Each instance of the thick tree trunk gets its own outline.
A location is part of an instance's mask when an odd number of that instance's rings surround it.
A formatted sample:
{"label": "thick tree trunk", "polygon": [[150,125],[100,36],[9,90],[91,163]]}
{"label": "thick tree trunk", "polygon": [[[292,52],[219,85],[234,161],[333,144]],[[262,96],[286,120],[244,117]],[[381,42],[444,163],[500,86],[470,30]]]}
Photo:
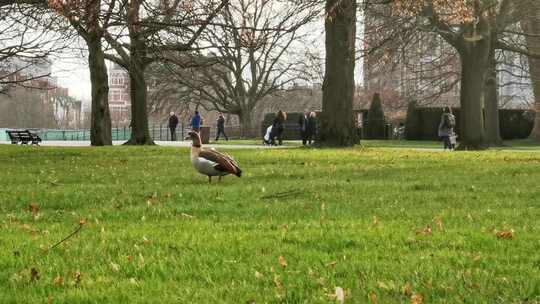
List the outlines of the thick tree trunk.
{"label": "thick tree trunk", "polygon": [[[153,145],[154,143],[150,135],[148,125],[147,98],[147,87],[144,75],[144,68],[140,66],[135,67],[131,64],[129,72],[130,78],[131,112],[131,131],[132,129],[131,137],[126,144],[131,145]],[[134,61],[135,57],[132,55],[131,60]]]}
{"label": "thick tree trunk", "polygon": [[86,41],[87,43],[89,54],[89,64],[91,83],[92,102],[91,103],[91,131],[90,140],[92,146],[97,146],[112,145],[111,122],[108,99],[108,94],[109,90],[107,69],[102,48],[100,35],[99,36],[91,37]]}
{"label": "thick tree trunk", "polygon": [[353,146],[359,141],[355,130],[353,104],[355,84],[354,79],[355,57],[356,19],[356,0],[326,0],[326,12],[328,16],[325,23],[326,41],[326,55],[325,76],[323,88],[323,101],[320,134],[320,144],[326,146]]}
{"label": "thick tree trunk", "polygon": [[145,70],[147,66],[146,57],[147,53],[146,38],[142,33],[139,17],[142,1],[134,0],[129,2],[129,8],[127,17],[130,40],[130,60],[129,65],[131,105],[131,138],[124,144],[133,145],[153,145],[154,143],[150,135],[148,127],[147,88],[145,77]]}
{"label": "thick tree trunk", "polygon": [[461,131],[458,150],[478,150],[487,148],[485,141],[485,128],[483,110],[483,98],[485,85],[485,81],[489,65],[490,52],[492,48],[490,31],[488,23],[480,21],[479,30],[483,38],[479,41],[463,41],[462,47],[458,49],[461,60],[461,86],[460,103],[461,107],[460,116]]}
{"label": "thick tree trunk", "polygon": [[460,120],[461,126],[461,135],[458,149],[463,150],[477,150],[485,148],[485,142],[483,108],[482,97],[483,99],[484,84],[486,68],[480,63],[481,59],[471,55],[462,56],[461,89],[460,99],[461,111],[461,116]]}
{"label": "thick tree trunk", "polygon": [[[534,95],[534,108],[536,113],[535,116],[534,126],[529,137],[529,139],[536,141],[540,141],[540,60],[529,57],[528,59],[529,65],[529,69]],[[540,53],[540,37],[534,35],[540,34],[540,11],[535,6],[536,16],[527,14],[526,19],[521,24],[522,28],[530,35],[525,35],[527,47],[528,50],[535,53]]]}
{"label": "thick tree trunk", "polygon": [[497,62],[495,56],[495,49],[490,52],[489,67],[487,72],[484,92],[485,120],[485,141],[487,145],[494,146],[502,146],[502,140],[500,134],[500,125],[498,100],[499,98],[498,90],[497,67]]}
{"label": "thick tree trunk", "polygon": [[240,123],[240,134],[242,138],[247,138],[251,137],[255,135],[253,131],[253,124],[252,115],[251,111],[247,110],[245,110],[238,114]]}

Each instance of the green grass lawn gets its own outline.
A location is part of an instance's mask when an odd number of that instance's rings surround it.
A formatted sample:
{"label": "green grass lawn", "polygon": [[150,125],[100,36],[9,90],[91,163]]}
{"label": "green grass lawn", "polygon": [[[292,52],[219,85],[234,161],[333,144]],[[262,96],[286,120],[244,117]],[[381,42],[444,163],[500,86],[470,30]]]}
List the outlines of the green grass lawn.
{"label": "green grass lawn", "polygon": [[[188,149],[151,147],[74,148],[18,147],[0,145],[0,303],[332,303],[336,287],[344,288],[347,303],[407,303],[422,298],[424,303],[538,303],[540,299],[540,154],[527,152],[442,153],[438,152],[369,148],[343,149],[230,150],[245,171],[242,178],[228,177],[220,184],[210,184],[190,167]],[[81,219],[87,220],[79,233],[52,249],[48,249],[76,229]]]}
{"label": "green grass lawn", "polygon": [[[361,146],[367,148],[385,148],[394,149],[398,148],[411,149],[442,149],[443,145],[441,141],[417,140],[365,140],[361,140]],[[540,144],[536,142],[525,139],[526,140],[515,140],[505,141],[502,147],[492,147],[491,150],[540,151]],[[261,140],[247,140],[213,141],[210,143],[220,145],[261,145]],[[301,141],[297,140],[288,140],[283,142],[284,146],[293,147],[297,147],[302,145]]]}

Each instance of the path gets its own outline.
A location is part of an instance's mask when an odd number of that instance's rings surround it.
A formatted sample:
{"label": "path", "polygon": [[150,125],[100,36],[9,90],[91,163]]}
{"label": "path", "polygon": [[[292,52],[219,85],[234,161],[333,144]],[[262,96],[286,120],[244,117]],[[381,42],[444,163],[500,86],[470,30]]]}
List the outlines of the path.
{"label": "path", "polygon": [[[233,149],[278,149],[291,148],[291,146],[268,146],[258,145],[236,144],[228,144],[224,145],[216,144],[209,144],[203,146],[208,147],[222,148]],[[90,141],[42,141],[40,145],[42,146],[55,147],[90,147]],[[174,142],[168,141],[155,141],[156,144],[160,146],[181,147],[191,147],[191,141],[178,141]],[[121,145],[126,141],[113,141],[113,145]],[[11,144],[10,142],[6,141],[0,141],[0,144]]]}

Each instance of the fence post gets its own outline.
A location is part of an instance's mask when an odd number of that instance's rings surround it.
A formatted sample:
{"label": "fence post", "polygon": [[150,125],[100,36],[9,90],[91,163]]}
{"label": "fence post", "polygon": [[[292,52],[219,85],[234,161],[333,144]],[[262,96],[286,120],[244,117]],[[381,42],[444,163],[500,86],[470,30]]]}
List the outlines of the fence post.
{"label": "fence post", "polygon": [[184,124],[182,121],[181,126],[181,136],[182,138],[180,139],[184,140],[185,136],[184,135]]}
{"label": "fence post", "polygon": [[160,129],[159,127],[160,132],[159,130],[160,137],[160,140],[162,140],[162,124],[160,124]]}

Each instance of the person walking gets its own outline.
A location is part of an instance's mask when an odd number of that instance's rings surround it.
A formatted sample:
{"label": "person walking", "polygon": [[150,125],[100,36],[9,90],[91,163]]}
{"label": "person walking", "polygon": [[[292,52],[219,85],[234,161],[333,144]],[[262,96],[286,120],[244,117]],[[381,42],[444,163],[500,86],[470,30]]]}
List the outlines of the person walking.
{"label": "person walking", "polygon": [[317,130],[318,124],[315,112],[311,112],[308,119],[307,123],[306,134],[306,138],[308,145],[312,145],[312,141],[313,143],[317,137]]}
{"label": "person walking", "polygon": [[310,115],[311,114],[307,111],[305,111],[305,113],[299,117],[299,121],[298,122],[300,129],[300,135],[302,140],[302,144],[305,146],[307,144],[308,136],[308,123]]}
{"label": "person walking", "polygon": [[218,141],[221,134],[224,136],[227,141],[228,141],[228,138],[226,134],[225,133],[225,119],[223,115],[224,114],[220,112],[217,121],[217,133],[215,141]]}
{"label": "person walking", "polygon": [[168,121],[168,125],[170,130],[171,136],[171,141],[176,141],[176,129],[179,122],[179,120],[177,116],[176,116],[174,112],[170,112],[169,120]]}
{"label": "person walking", "polygon": [[287,116],[286,113],[281,110],[280,109],[277,113],[276,117],[273,122],[272,126],[271,143],[272,145],[276,145],[275,139],[277,138],[278,140],[278,144],[282,146],[282,140],[284,128],[284,124],[286,120]]}
{"label": "person walking", "polygon": [[444,107],[443,112],[439,125],[438,132],[439,137],[443,140],[445,150],[447,149],[452,150],[455,148],[455,144],[452,143],[454,135],[454,130],[456,122],[455,120],[455,116],[453,115],[450,107]]}
{"label": "person walking", "polygon": [[191,126],[193,131],[200,132],[200,128],[202,123],[202,119],[199,113],[200,112],[196,110],[194,115],[192,117],[191,122]]}

